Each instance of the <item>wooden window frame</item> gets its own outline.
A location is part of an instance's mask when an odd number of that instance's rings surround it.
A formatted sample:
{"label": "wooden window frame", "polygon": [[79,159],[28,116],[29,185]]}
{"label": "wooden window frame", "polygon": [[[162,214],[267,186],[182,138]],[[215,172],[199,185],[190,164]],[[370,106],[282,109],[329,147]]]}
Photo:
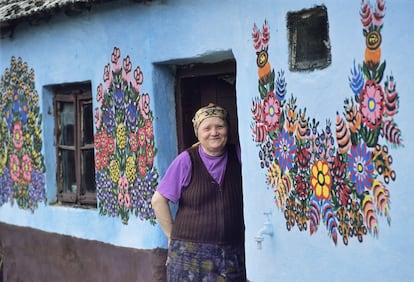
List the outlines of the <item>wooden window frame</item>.
{"label": "wooden window frame", "polygon": [[[68,85],[55,88],[54,103],[55,134],[54,135],[56,147],[56,165],[57,169],[56,173],[57,187],[57,199],[60,204],[68,204],[78,206],[93,207],[97,207],[96,188],[92,189],[96,192],[88,192],[88,190],[82,182],[82,152],[88,150],[94,149],[93,137],[91,144],[82,144],[82,128],[83,124],[82,119],[82,107],[86,105],[92,105],[92,95],[91,88],[89,83],[82,83],[68,86]],[[74,122],[73,137],[74,141],[73,145],[66,145],[60,144],[60,138],[62,131],[59,124],[60,118],[60,114],[59,103],[74,103]],[[76,187],[76,191],[65,191],[63,183],[63,169],[61,164],[63,156],[62,151],[74,151],[75,183]],[[94,169],[94,165],[93,167],[87,169]]]}

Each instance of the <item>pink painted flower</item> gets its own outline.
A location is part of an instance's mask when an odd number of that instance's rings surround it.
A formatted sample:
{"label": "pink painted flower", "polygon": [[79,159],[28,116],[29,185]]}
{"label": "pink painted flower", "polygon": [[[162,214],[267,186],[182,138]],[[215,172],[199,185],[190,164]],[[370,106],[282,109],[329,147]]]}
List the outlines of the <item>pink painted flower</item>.
{"label": "pink painted flower", "polygon": [[105,83],[106,88],[109,89],[111,87],[112,81],[113,78],[111,69],[109,64],[107,64],[106,66],[105,64],[104,70],[103,79]]}
{"label": "pink painted flower", "polygon": [[373,24],[379,29],[382,25],[383,19],[385,15],[385,5],[384,0],[378,0],[376,4],[374,13],[373,14]]}
{"label": "pink painted flower", "polygon": [[130,196],[129,193],[126,193],[124,196],[125,203],[125,207],[128,209],[130,208],[131,202]]}
{"label": "pink painted flower", "polygon": [[22,173],[23,179],[27,182],[31,182],[32,166],[30,156],[26,153],[24,153],[22,159]]}
{"label": "pink painted flower", "polygon": [[16,149],[19,150],[22,148],[24,139],[23,132],[21,127],[21,123],[20,122],[16,122],[13,126],[13,142]]}
{"label": "pink painted flower", "polygon": [[10,158],[10,168],[9,166],[10,174],[11,178],[13,182],[17,182],[19,180],[20,176],[20,162],[18,157],[16,154],[12,154]]}
{"label": "pink painted flower", "polygon": [[267,20],[265,20],[265,21],[262,28],[262,44],[263,48],[267,48],[270,38],[270,29]]}
{"label": "pink painted flower", "polygon": [[262,46],[261,33],[259,29],[258,30],[256,23],[255,25],[254,23],[252,36],[254,44],[254,48],[258,51],[260,51]]}
{"label": "pink painted flower", "polygon": [[104,99],[104,89],[102,83],[100,83],[97,88],[97,94],[96,98],[98,103],[100,107],[102,107]]}
{"label": "pink painted flower", "polygon": [[365,88],[361,91],[360,96],[360,105],[359,109],[362,117],[362,122],[366,124],[370,129],[375,130],[381,123],[384,110],[384,94],[381,86],[377,84],[374,80],[370,80],[365,83]]}
{"label": "pink painted flower", "polygon": [[267,97],[263,99],[265,100],[263,102],[264,120],[264,124],[267,130],[270,131],[274,130],[278,128],[279,128],[280,122],[281,110],[280,101],[275,97],[274,92],[269,92]]}
{"label": "pink painted flower", "polygon": [[118,204],[119,206],[123,206],[124,204],[124,199],[123,195],[121,191],[119,191],[118,194]]}
{"label": "pink painted flower", "polygon": [[148,115],[150,111],[150,98],[148,94],[146,93],[142,95],[139,101],[139,107],[141,114],[142,115],[144,119],[148,119]]}
{"label": "pink painted flower", "polygon": [[139,66],[134,70],[134,77],[132,81],[132,86],[135,91],[135,92],[140,93],[142,84],[143,82],[143,74]]}
{"label": "pink painted flower", "polygon": [[112,66],[115,73],[117,73],[119,72],[121,68],[120,55],[120,49],[116,47],[115,46],[112,54],[111,57]]}
{"label": "pink painted flower", "polygon": [[126,192],[128,191],[128,184],[129,186],[128,180],[126,176],[123,176],[119,178],[118,183],[119,190],[125,193]]}
{"label": "pink painted flower", "polygon": [[363,29],[367,32],[369,32],[369,27],[371,26],[372,22],[372,17],[373,17],[370,5],[368,5],[370,4],[364,1],[366,0],[362,0],[361,5],[360,15],[361,17],[361,21],[363,25]]}
{"label": "pink painted flower", "polygon": [[96,129],[100,129],[102,124],[101,113],[99,108],[95,108],[94,113],[94,117]]}
{"label": "pink painted flower", "polygon": [[123,59],[123,65],[122,76],[123,80],[127,82],[129,84],[131,77],[132,63],[131,63],[129,55],[127,57]]}

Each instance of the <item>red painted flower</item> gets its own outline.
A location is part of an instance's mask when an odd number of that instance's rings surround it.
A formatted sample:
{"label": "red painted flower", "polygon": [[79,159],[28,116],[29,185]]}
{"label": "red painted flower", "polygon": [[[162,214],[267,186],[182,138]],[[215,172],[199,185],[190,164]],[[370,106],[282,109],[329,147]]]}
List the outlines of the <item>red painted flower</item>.
{"label": "red painted flower", "polygon": [[144,147],[146,143],[146,135],[145,128],[140,128],[138,131],[138,142],[141,147]]}
{"label": "red painted flower", "polygon": [[309,187],[309,183],[303,176],[298,174],[297,176],[296,174],[296,181],[295,190],[296,190],[300,200],[306,200],[308,196]]}
{"label": "red painted flower", "polygon": [[311,154],[305,147],[301,147],[297,155],[297,163],[299,168],[303,171],[309,170],[308,169],[310,165],[311,155]]}
{"label": "red painted flower", "polygon": [[108,154],[111,155],[115,152],[115,142],[113,137],[107,137],[105,141],[106,141],[106,146]]}
{"label": "red painted flower", "polygon": [[138,134],[136,133],[132,133],[131,131],[129,138],[129,143],[131,151],[135,153],[137,152],[139,146],[138,141]]}
{"label": "red painted flower", "polygon": [[153,164],[154,156],[154,150],[153,146],[149,144],[146,148],[146,156],[147,162],[150,166],[151,165]]}
{"label": "red painted flower", "polygon": [[150,139],[154,137],[153,126],[153,125],[152,121],[148,119],[148,120],[145,121],[145,134],[148,139]]}
{"label": "red painted flower", "polygon": [[97,171],[101,170],[102,167],[103,169],[102,162],[102,153],[98,151],[96,151],[95,158],[95,168]]}
{"label": "red painted flower", "polygon": [[146,160],[144,156],[145,155],[139,155],[138,160],[138,171],[141,176],[145,176],[146,174]]}

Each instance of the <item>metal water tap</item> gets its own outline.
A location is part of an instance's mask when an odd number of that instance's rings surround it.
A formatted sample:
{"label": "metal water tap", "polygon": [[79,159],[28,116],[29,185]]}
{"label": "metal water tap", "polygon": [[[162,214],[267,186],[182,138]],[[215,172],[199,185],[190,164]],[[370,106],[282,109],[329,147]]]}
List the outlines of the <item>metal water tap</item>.
{"label": "metal water tap", "polygon": [[268,235],[269,237],[273,237],[274,232],[273,231],[273,226],[270,220],[270,216],[273,214],[269,211],[270,212],[264,212],[264,214],[266,217],[266,219],[263,226],[258,230],[255,237],[255,241],[257,242],[257,248],[260,250],[262,247],[262,243],[264,240],[264,235]]}

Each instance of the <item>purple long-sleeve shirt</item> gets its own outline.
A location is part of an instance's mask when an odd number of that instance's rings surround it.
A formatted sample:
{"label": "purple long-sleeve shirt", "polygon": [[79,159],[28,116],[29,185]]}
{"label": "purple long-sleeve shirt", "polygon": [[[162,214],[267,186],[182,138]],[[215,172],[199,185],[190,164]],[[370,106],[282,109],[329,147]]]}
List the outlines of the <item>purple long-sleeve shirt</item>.
{"label": "purple long-sleeve shirt", "polygon": [[[173,161],[168,168],[164,176],[161,180],[158,186],[157,191],[172,202],[177,203],[180,198],[182,189],[190,184],[192,167],[190,156],[187,151],[182,151]],[[215,181],[219,184],[222,182],[226,167],[228,156],[226,150],[221,156],[210,156],[205,153],[200,144],[197,149],[206,168]],[[240,161],[240,147],[236,145],[236,149],[239,161]]]}

